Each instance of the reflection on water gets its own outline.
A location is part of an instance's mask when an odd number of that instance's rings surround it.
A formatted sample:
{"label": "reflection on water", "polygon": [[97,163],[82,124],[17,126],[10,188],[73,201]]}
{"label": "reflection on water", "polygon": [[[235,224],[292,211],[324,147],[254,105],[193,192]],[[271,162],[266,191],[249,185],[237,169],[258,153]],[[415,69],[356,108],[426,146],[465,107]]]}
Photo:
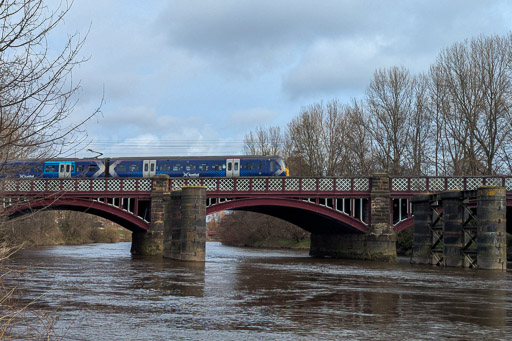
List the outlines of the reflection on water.
{"label": "reflection on water", "polygon": [[305,251],[272,251],[225,247],[218,243],[208,243],[206,263],[186,263],[157,258],[132,257],[129,253],[130,243],[61,246],[21,252],[12,259],[11,266],[15,268],[27,267],[20,276],[11,275],[8,280],[22,290],[24,302],[37,301],[31,308],[49,314],[57,320],[54,327],[56,335],[75,340],[200,339],[399,339],[438,339],[442,338],[481,339],[507,339],[512,326],[511,273],[462,269],[447,269],[425,266],[413,266],[405,261],[393,264],[310,258]]}

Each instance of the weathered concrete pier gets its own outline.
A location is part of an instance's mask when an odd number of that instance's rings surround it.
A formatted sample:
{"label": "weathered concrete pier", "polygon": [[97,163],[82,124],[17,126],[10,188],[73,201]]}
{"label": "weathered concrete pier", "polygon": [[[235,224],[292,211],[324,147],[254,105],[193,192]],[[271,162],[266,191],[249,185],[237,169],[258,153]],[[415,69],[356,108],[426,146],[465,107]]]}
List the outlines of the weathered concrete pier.
{"label": "weathered concrete pier", "polygon": [[206,196],[205,187],[185,187],[171,193],[171,209],[172,217],[168,220],[171,222],[170,226],[166,226],[164,237],[164,245],[163,256],[171,259],[187,261],[205,261],[206,227]]}
{"label": "weathered concrete pier", "polygon": [[205,261],[206,223],[206,197],[205,186],[189,186],[170,192],[169,187],[169,177],[165,175],[158,175],[153,178],[153,185],[151,195],[151,221],[149,230],[145,233],[134,233],[132,243],[132,253],[149,256],[162,256],[173,259],[188,261]]}
{"label": "weathered concrete pier", "polygon": [[505,187],[485,186],[479,188],[475,191],[449,191],[438,194],[424,194],[415,196],[411,199],[414,215],[413,262],[419,264],[430,264],[455,267],[477,267],[483,269],[491,269],[506,270],[506,192]]}

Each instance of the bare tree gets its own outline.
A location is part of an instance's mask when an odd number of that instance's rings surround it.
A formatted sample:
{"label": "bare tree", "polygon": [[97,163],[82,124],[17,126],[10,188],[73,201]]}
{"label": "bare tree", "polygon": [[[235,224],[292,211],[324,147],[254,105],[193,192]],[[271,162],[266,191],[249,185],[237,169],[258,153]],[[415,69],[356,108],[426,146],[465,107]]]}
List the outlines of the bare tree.
{"label": "bare tree", "polygon": [[442,111],[443,125],[446,141],[445,146],[450,156],[454,175],[465,175],[494,174],[503,170],[502,165],[508,154],[506,144],[510,140],[511,132],[510,122],[511,116],[512,87],[511,82],[511,38],[503,38],[496,36],[491,37],[481,37],[453,45],[441,52],[436,62],[431,69],[433,83],[437,85],[440,93],[448,100],[449,105],[444,105]]}
{"label": "bare tree", "polygon": [[426,75],[422,74],[414,77],[412,84],[413,88],[412,94],[413,100],[411,111],[408,118],[409,130],[409,142],[406,149],[406,154],[404,162],[408,173],[412,175],[428,175],[433,167],[432,152],[432,146],[436,137],[433,134],[435,127],[435,123],[431,121],[432,113],[428,90],[429,86],[429,80]]}
{"label": "bare tree", "polygon": [[481,148],[484,157],[485,167],[485,174],[496,174],[504,169],[496,162],[503,157],[505,152],[504,148],[506,141],[510,140],[512,132],[510,124],[512,120],[512,88],[510,68],[512,64],[512,44],[510,40],[495,36],[493,37],[481,37],[472,41],[471,46],[474,61],[479,72],[479,82],[483,90],[483,104],[474,133],[477,142]]}
{"label": "bare tree", "polygon": [[70,123],[69,118],[76,103],[75,95],[80,85],[72,80],[72,69],[85,60],[78,58],[78,54],[85,41],[78,33],[68,36],[59,53],[55,54],[54,45],[51,50],[47,43],[53,30],[62,22],[72,3],[65,2],[55,9],[49,9],[43,0],[2,0],[0,4],[0,161],[1,166],[6,160],[24,157],[45,158],[64,154],[84,139],[83,123],[96,114],[98,110],[93,111],[78,124]]}
{"label": "bare tree", "polygon": [[435,65],[438,72],[435,76],[442,77],[436,82],[442,83],[443,90],[448,94],[451,105],[447,107],[448,112],[443,112],[443,119],[447,138],[451,141],[447,144],[454,170],[454,175],[466,174],[471,175],[480,174],[482,167],[478,155],[477,145],[473,132],[476,127],[478,114],[482,105],[483,95],[478,84],[478,71],[471,64],[471,55],[466,45],[458,43],[441,52]]}
{"label": "bare tree", "polygon": [[280,127],[270,127],[266,128],[258,127],[255,132],[252,131],[244,137],[244,153],[247,155],[279,155],[283,153],[284,141],[284,137],[281,131]]}
{"label": "bare tree", "polygon": [[413,81],[405,68],[393,67],[387,70],[377,70],[366,92],[367,116],[365,121],[366,127],[373,139],[375,156],[381,171],[385,171],[395,175],[403,174],[405,169],[404,160],[406,154],[406,150],[410,137],[409,117],[413,109]]}
{"label": "bare tree", "polygon": [[[303,108],[300,114],[288,124],[287,143],[287,159],[290,165],[290,159],[294,162],[302,175],[309,176],[329,176],[340,175],[346,172],[345,165],[347,160],[348,154],[344,141],[348,127],[345,113],[345,109],[338,100],[333,100],[327,104],[317,103]],[[293,173],[294,167],[290,166]]]}
{"label": "bare tree", "polygon": [[70,118],[76,103],[79,83],[74,82],[72,75],[74,67],[85,61],[79,58],[79,53],[86,39],[77,33],[68,35],[60,46],[53,44],[50,49],[49,40],[58,41],[54,35],[55,29],[64,19],[73,3],[65,1],[53,9],[49,8],[44,0],[0,0],[0,171],[2,175],[0,183],[0,196],[2,196],[3,182],[9,175],[5,167],[6,161],[24,158],[44,159],[57,156],[64,156],[86,139],[84,123],[99,112],[99,108],[92,110],[90,114],[78,120],[78,124],[72,122]]}
{"label": "bare tree", "polygon": [[[457,148],[458,144],[454,145],[449,143],[448,138],[449,135],[443,120],[445,113],[450,112],[450,105],[449,97],[444,87],[442,77],[438,66],[431,66],[429,74],[429,101],[430,105],[431,119],[433,126],[433,140],[432,161],[434,165],[433,175],[438,176],[445,175],[449,175],[453,173],[453,168],[447,153],[452,147]],[[455,156],[463,154],[457,152],[453,154]]]}
{"label": "bare tree", "polygon": [[354,100],[352,104],[345,107],[345,112],[347,128],[347,131],[344,138],[344,143],[347,149],[348,155],[348,161],[345,166],[347,169],[345,175],[359,176],[370,175],[374,172],[375,166],[373,158],[373,153],[371,136],[365,126],[363,110],[365,105]]}

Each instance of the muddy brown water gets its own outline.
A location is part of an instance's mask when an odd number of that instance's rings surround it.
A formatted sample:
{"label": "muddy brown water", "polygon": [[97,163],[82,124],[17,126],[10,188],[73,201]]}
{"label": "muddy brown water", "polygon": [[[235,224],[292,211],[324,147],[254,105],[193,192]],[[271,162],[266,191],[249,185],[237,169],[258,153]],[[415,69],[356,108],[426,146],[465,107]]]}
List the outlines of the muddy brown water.
{"label": "muddy brown water", "polygon": [[24,323],[13,330],[20,339],[41,334],[43,321],[52,321],[52,339],[79,340],[300,340],[378,339],[387,340],[411,339],[428,340],[451,339],[512,339],[512,272],[413,266],[405,258],[394,264],[371,262],[309,258],[307,251],[266,250],[226,247],[219,243],[207,243],[206,263],[186,263],[157,258],[131,257],[130,243],[60,246],[21,251],[10,260],[10,268],[24,271],[9,274],[3,282],[8,286],[16,286],[21,294],[20,304],[30,304],[24,316]]}

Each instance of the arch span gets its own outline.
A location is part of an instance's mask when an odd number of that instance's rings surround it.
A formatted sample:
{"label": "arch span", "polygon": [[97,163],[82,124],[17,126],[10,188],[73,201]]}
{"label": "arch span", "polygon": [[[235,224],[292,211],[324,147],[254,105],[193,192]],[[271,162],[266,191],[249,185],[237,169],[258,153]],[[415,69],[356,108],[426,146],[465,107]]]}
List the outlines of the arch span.
{"label": "arch span", "polygon": [[413,217],[411,216],[406,219],[401,221],[397,224],[394,227],[395,232],[399,233],[400,232],[408,228],[413,226],[414,222]]}
{"label": "arch span", "polygon": [[343,213],[330,208],[302,201],[285,198],[245,198],[241,199],[235,199],[207,207],[207,214],[213,213],[225,210],[236,210],[256,212],[265,214],[279,218],[294,224],[312,233],[366,233],[368,230],[368,226],[359,220]]}
{"label": "arch span", "polygon": [[8,215],[11,217],[15,217],[31,213],[42,209],[55,210],[70,210],[92,214],[107,219],[120,225],[133,232],[146,232],[149,228],[149,223],[131,213],[117,207],[96,201],[84,199],[62,199],[52,200],[48,199],[35,202],[30,202],[24,205],[17,206],[11,214]]}

